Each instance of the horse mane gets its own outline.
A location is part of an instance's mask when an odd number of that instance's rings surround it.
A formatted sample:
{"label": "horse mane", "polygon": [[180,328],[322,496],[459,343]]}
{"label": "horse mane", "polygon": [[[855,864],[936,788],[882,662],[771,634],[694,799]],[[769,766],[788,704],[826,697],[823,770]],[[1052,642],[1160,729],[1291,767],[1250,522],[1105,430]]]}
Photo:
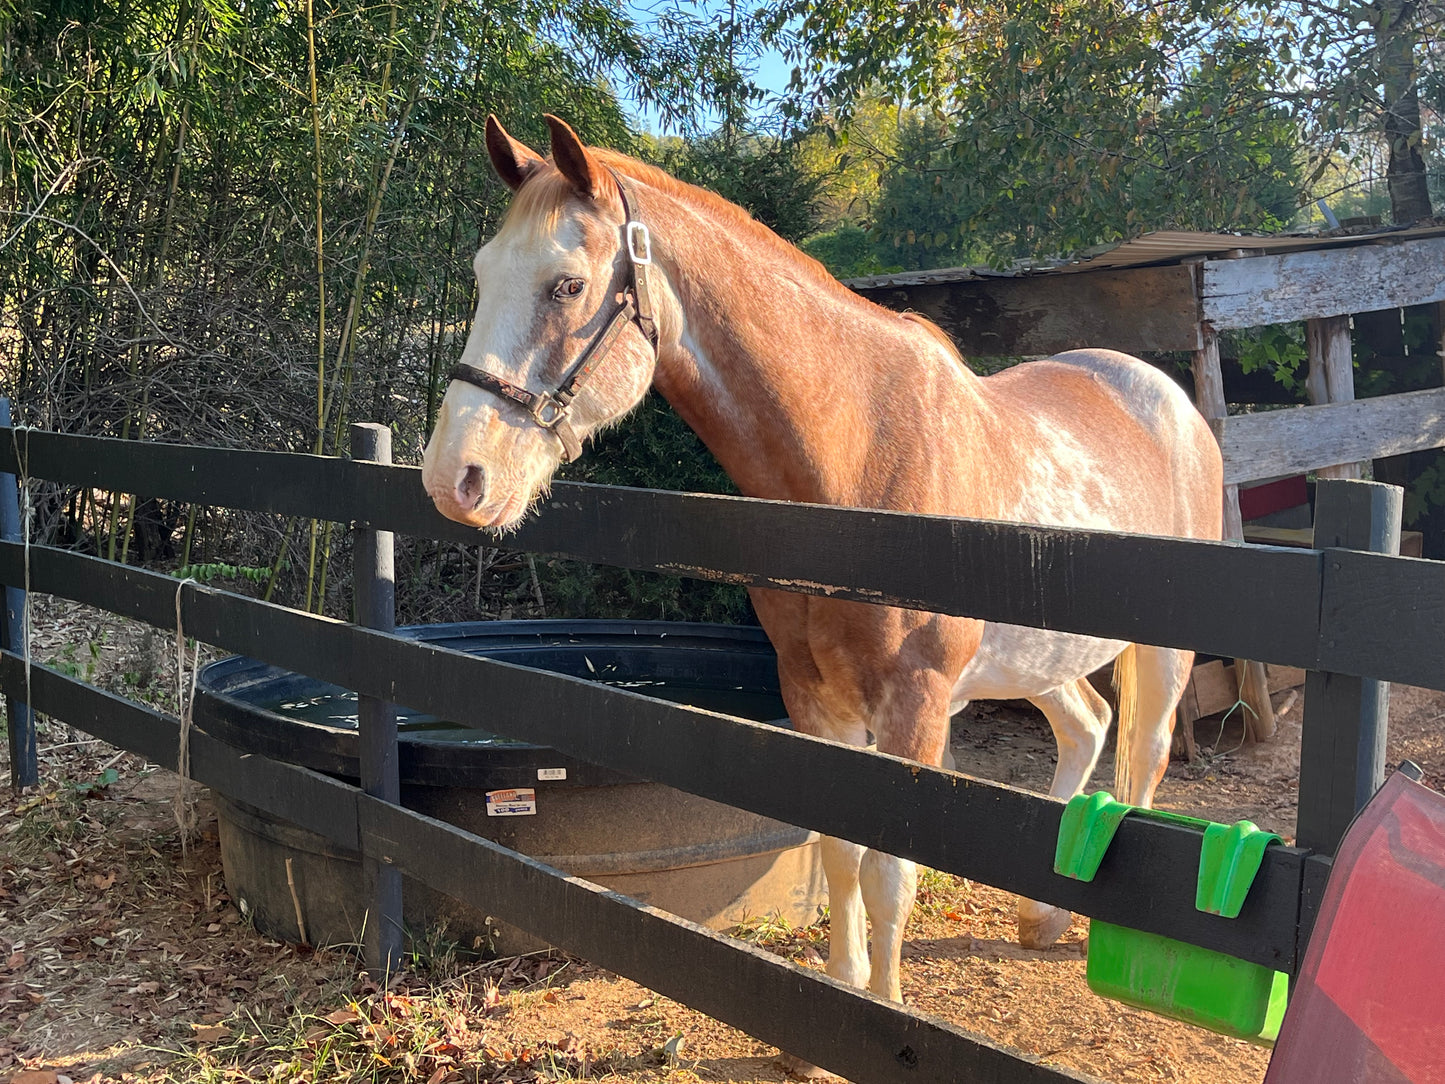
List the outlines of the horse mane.
{"label": "horse mane", "polygon": [[[873,305],[844,286],[818,261],[783,239],[767,226],[753,218],[745,209],[706,189],[679,180],[660,168],[609,148],[589,147],[588,153],[615,172],[707,211],[728,225],[769,246],[775,259],[786,259],[791,266],[819,284],[842,293],[863,304]],[[537,229],[554,230],[562,209],[574,194],[570,182],[555,168],[540,170],[527,180],[516,193],[504,221],[511,222],[515,217]]]}
{"label": "horse mane", "polygon": [[952,358],[961,365],[966,365],[966,361],[957,345],[943,328],[931,319],[919,313],[911,311],[907,311],[899,314],[902,318],[919,326],[930,336],[946,349]]}
{"label": "horse mane", "polygon": [[[612,149],[589,146],[588,153],[611,170],[703,210],[767,247],[775,262],[784,262],[802,277],[860,307],[917,325],[960,365],[966,365],[962,355],[948,334],[929,318],[913,312],[897,313],[858,295],[836,279],[825,266],[751,216],[747,210],[709,190],[681,181],[662,169]],[[535,229],[554,232],[562,210],[575,193],[569,181],[555,167],[537,171],[517,190],[503,224],[517,219]],[[610,175],[605,183],[615,185]]]}

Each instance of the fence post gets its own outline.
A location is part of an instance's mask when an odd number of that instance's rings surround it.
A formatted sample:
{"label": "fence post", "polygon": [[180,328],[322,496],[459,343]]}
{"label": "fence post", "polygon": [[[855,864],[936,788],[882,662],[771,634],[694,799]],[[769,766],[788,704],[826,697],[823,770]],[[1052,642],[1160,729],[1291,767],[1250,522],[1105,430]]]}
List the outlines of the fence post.
{"label": "fence post", "polygon": [[[1383,783],[1390,683],[1333,673],[1309,672],[1306,677],[1296,833],[1298,846],[1333,855],[1351,820]],[[1339,548],[1398,554],[1403,492],[1399,487],[1376,482],[1320,479],[1316,485],[1314,547],[1326,551],[1324,584],[1329,584],[1330,548]]]}
{"label": "fence post", "polygon": [[[12,786],[17,789],[38,784],[38,766],[34,717],[29,705],[6,697],[5,703]],[[25,592],[22,586],[6,586],[4,622],[0,622],[0,646],[25,658],[28,654],[23,617],[25,604]],[[9,542],[23,542],[24,525],[21,518],[18,495],[18,479],[13,474],[0,475],[0,539]],[[0,396],[0,427],[11,428],[13,424],[11,401]]]}
{"label": "fence post", "polygon": [[[402,887],[400,870],[384,855],[372,854],[363,840],[363,864],[369,895],[364,945],[367,966],[373,977],[382,978],[399,970],[402,957]],[[354,560],[355,622],[387,633],[395,629],[394,534],[358,527],[354,531]],[[392,804],[400,804],[396,711],[393,704],[363,694],[358,704],[358,740],[361,786],[366,794]],[[370,423],[353,423],[350,431],[352,459],[391,464],[391,432],[386,426]]]}

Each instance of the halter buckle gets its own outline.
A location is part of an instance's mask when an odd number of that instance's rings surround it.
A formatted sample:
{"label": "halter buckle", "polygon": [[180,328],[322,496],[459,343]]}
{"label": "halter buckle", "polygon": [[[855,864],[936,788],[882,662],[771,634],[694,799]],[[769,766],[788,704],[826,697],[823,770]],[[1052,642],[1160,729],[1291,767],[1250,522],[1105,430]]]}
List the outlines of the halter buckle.
{"label": "halter buckle", "polygon": [[634,220],[629,220],[625,228],[626,245],[630,259],[634,265],[647,265],[652,262],[650,250],[650,232],[644,223]]}
{"label": "halter buckle", "polygon": [[559,401],[551,395],[540,395],[531,410],[531,416],[538,425],[547,429],[553,429],[564,420],[568,413],[568,406]]}

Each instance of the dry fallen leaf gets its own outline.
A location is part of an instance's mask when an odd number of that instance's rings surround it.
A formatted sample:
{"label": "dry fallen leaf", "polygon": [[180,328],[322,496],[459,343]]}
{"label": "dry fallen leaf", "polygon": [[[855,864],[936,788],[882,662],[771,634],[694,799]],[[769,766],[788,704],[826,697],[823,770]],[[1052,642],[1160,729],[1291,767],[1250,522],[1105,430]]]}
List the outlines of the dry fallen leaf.
{"label": "dry fallen leaf", "polygon": [[5,966],[7,970],[17,970],[25,965],[25,957],[23,952],[18,951],[13,953],[7,958]]}
{"label": "dry fallen leaf", "polygon": [[230,1037],[231,1033],[229,1028],[221,1025],[208,1025],[192,1024],[193,1037],[199,1042],[204,1043],[218,1042]]}
{"label": "dry fallen leaf", "polygon": [[550,1004],[555,1004],[559,1001],[556,992],[549,990],[543,996],[544,1001]]}
{"label": "dry fallen leaf", "polygon": [[330,1023],[338,1026],[359,1021],[363,1018],[357,1013],[349,1009],[338,1009],[327,1015],[324,1019]]}
{"label": "dry fallen leaf", "polygon": [[98,874],[93,875],[91,879],[94,887],[102,891],[107,890],[112,887],[116,880],[116,873],[113,871],[103,877]]}

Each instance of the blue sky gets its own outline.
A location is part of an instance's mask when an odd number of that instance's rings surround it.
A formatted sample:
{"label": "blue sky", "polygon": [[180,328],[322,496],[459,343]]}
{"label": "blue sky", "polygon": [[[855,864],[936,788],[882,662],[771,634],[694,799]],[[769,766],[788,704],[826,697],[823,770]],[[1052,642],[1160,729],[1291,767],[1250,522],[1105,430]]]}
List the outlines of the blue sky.
{"label": "blue sky", "polygon": [[[763,89],[773,94],[779,94],[786,88],[790,80],[792,66],[776,50],[770,50],[758,59],[755,80]],[[671,128],[661,125],[657,117],[634,101],[628,101],[631,111],[641,127],[655,134],[681,134]],[[645,25],[651,21],[650,9],[655,9],[660,6],[657,0],[624,0],[628,12],[641,24]],[[695,7],[703,12],[724,10],[727,5],[716,0],[674,0],[685,5]]]}

